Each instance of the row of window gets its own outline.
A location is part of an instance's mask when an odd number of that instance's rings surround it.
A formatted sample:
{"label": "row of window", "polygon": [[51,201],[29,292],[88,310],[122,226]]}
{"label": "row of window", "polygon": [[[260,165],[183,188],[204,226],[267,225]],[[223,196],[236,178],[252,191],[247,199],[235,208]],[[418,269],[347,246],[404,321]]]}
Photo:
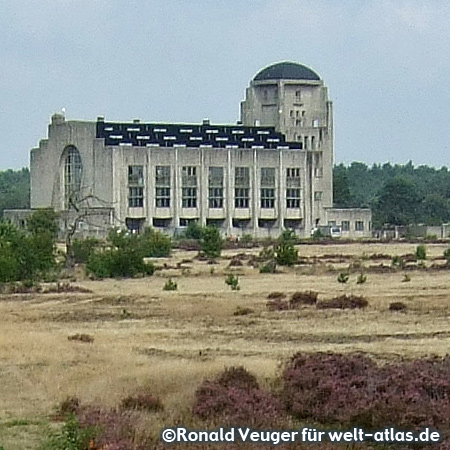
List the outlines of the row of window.
{"label": "row of window", "polygon": [[[208,205],[210,209],[222,209],[224,206],[224,188],[209,188]],[[235,188],[234,204],[235,208],[250,208],[250,188]],[[275,208],[276,197],[274,188],[262,188],[260,191],[261,195],[260,200],[260,207],[264,209],[271,209]],[[155,195],[156,207],[161,208],[167,208],[171,206],[171,188],[160,188],[156,187]],[[182,208],[196,208],[198,199],[197,194],[197,188],[182,188]],[[144,187],[129,187],[129,207],[143,207],[144,203]],[[300,188],[291,188],[286,190],[286,208],[291,209],[296,209],[300,208]],[[322,192],[316,192],[315,199],[320,201]]]}
{"label": "row of window", "polygon": [[[224,167],[209,167],[208,184],[208,202],[209,208],[224,208]],[[183,208],[197,208],[197,166],[186,166],[182,167],[181,188]],[[171,199],[171,166],[156,166],[155,181],[155,193],[156,207],[170,207]],[[234,175],[235,186],[234,193],[234,204],[236,208],[250,208],[250,167],[236,167]],[[143,166],[128,166],[129,207],[144,207],[144,185]],[[270,209],[275,207],[275,168],[260,168],[261,179],[260,200],[260,207]],[[286,208],[300,208],[300,168],[286,168]],[[315,200],[321,200],[321,192],[315,192]]]}
{"label": "row of window", "polygon": [[[355,221],[354,223],[354,227],[355,231],[364,231],[364,221]],[[341,230],[344,231],[350,231],[350,221],[346,220],[342,220],[344,221],[341,221]],[[329,225],[333,226],[337,225],[335,221],[332,221],[328,223]],[[369,229],[370,227],[370,221],[369,223]]]}

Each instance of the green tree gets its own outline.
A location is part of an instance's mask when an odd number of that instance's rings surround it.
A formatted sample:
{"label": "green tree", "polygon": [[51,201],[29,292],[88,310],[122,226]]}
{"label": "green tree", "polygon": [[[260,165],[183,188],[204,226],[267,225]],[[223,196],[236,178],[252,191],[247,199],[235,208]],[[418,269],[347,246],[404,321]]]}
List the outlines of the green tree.
{"label": "green tree", "polygon": [[415,222],[418,216],[417,211],[421,203],[421,199],[418,192],[416,184],[412,181],[408,179],[398,177],[386,182],[380,191],[376,207],[378,218],[381,224],[386,223],[397,225],[407,225]]}
{"label": "green tree", "polygon": [[295,233],[291,230],[285,230],[281,235],[278,240],[278,244],[274,247],[275,259],[278,265],[289,266],[295,264],[298,259],[298,252],[294,247],[296,240]]}
{"label": "green tree", "polygon": [[334,203],[335,207],[351,207],[353,202],[352,197],[350,190],[350,185],[348,175],[345,166],[341,165],[335,167],[333,174],[333,195]]}
{"label": "green tree", "polygon": [[30,233],[35,235],[38,234],[49,234],[55,239],[59,231],[58,220],[58,214],[52,209],[38,209],[29,216],[27,220],[27,228]]}
{"label": "green tree", "polygon": [[209,258],[215,258],[220,256],[223,246],[223,240],[219,229],[215,227],[207,226],[202,229],[201,238],[201,249],[205,256]]}

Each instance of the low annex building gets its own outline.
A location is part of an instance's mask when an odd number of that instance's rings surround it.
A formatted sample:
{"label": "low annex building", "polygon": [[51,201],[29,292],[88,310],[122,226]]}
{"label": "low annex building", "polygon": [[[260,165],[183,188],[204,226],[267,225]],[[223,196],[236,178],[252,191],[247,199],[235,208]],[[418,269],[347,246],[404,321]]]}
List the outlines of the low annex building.
{"label": "low annex building", "polygon": [[[290,62],[281,62],[263,69],[251,81],[241,106],[241,119],[236,125],[215,125],[206,120],[199,124],[149,123],[135,119],[129,122],[113,122],[99,116],[96,121],[67,120],[63,114],[53,114],[47,138],[39,142],[39,147],[31,150],[30,164],[31,180],[31,209],[52,207],[61,214],[62,229],[71,226],[76,215],[83,211],[83,219],[78,221],[79,232],[86,234],[104,234],[110,227],[123,227],[138,232],[149,225],[169,233],[176,233],[188,226],[191,221],[219,227],[228,237],[251,234],[257,237],[276,236],[284,229],[293,229],[299,236],[308,237],[316,227],[327,225],[341,226],[343,236],[362,237],[371,235],[371,212],[366,209],[333,209],[332,173],[334,160],[333,115],[327,87],[317,73],[303,65]],[[22,221],[27,212],[9,211],[4,214],[14,221]]]}

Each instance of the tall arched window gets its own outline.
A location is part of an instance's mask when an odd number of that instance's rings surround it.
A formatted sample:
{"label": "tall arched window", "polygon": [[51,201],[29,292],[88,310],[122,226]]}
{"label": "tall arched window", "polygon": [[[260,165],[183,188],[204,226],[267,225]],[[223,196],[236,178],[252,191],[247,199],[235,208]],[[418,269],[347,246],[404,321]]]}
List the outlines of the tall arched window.
{"label": "tall arched window", "polygon": [[80,197],[82,170],[82,161],[79,152],[76,147],[70,146],[65,149],[64,166],[64,187],[66,208],[70,209],[74,202],[76,202]]}

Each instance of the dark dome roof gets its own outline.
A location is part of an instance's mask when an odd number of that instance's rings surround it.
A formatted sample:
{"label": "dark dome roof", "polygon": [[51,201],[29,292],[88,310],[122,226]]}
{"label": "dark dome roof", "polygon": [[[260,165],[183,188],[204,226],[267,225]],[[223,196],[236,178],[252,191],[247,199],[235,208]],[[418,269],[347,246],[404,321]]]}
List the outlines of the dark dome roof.
{"label": "dark dome roof", "polygon": [[317,73],[305,66],[297,63],[291,62],[281,62],[269,66],[263,69],[254,77],[254,81],[258,81],[278,79],[289,79],[310,80],[319,81],[320,79]]}

